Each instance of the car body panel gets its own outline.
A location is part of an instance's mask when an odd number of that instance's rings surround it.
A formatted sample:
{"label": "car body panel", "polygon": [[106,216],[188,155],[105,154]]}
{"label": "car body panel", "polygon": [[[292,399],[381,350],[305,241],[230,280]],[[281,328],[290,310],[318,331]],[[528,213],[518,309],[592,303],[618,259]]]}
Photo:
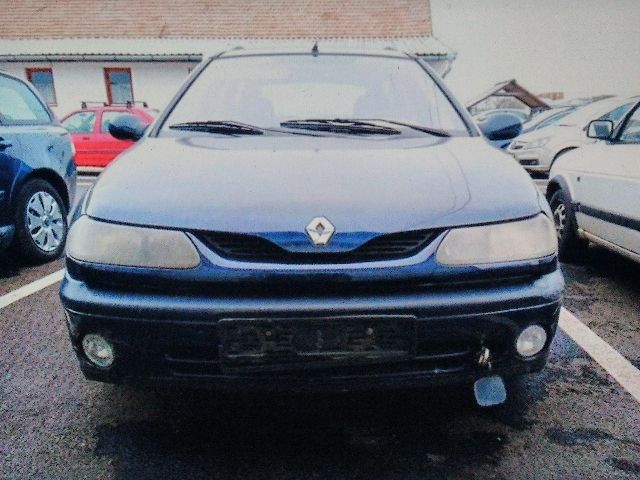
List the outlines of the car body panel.
{"label": "car body panel", "polygon": [[579,224],[584,229],[622,247],[640,254],[640,231],[610,222],[596,219],[584,213],[584,206],[604,212],[613,212],[621,217],[629,220],[629,224],[635,223],[640,226],[640,144],[613,144],[599,143],[581,153],[583,168],[580,181],[577,188],[577,200],[582,205],[577,215]]}
{"label": "car body panel", "polygon": [[[239,296],[233,293],[212,295],[203,292],[190,294],[188,303],[180,292],[123,291],[117,296],[95,285],[91,286],[66,275],[61,286],[61,295],[68,314],[68,327],[82,370],[87,378],[106,382],[142,384],[185,384],[231,391],[343,391],[422,387],[441,384],[470,383],[488,374],[488,370],[478,365],[474,358],[483,343],[496,351],[491,374],[509,376],[537,371],[544,365],[558,320],[560,295],[564,284],[560,272],[556,271],[540,278],[509,284],[498,284],[478,290],[453,286],[444,289],[426,288],[414,290],[356,293],[344,287],[341,292],[329,291],[285,296],[267,287],[257,296]],[[343,362],[325,367],[309,364],[283,370],[266,372],[236,371],[221,371],[217,345],[220,340],[219,321],[228,318],[357,318],[400,314],[415,317],[419,350],[424,360],[400,363],[386,361],[369,364]],[[79,347],[82,336],[88,332],[99,332],[113,341],[120,360],[111,370],[97,368],[89,363]],[[512,335],[531,323],[541,323],[549,333],[548,343],[541,353],[529,359],[519,358],[511,341]]]}
{"label": "car body panel", "polygon": [[[149,138],[105,170],[93,190],[87,214],[98,219],[142,225],[154,225],[173,228],[243,232],[302,231],[314,216],[327,216],[340,232],[389,232],[497,221],[531,216],[539,211],[535,188],[523,169],[476,137],[443,139],[424,137],[382,142],[371,139],[347,138],[326,138],[320,143],[312,137],[291,136],[236,138],[209,135],[180,138]],[[143,195],[135,180],[141,175],[145,178]],[[157,209],[158,199],[162,199],[163,209]],[[502,173],[497,177],[491,174],[494,169]],[[162,157],[153,153],[163,151]]]}
{"label": "car body panel", "polygon": [[[613,135],[612,140],[599,140],[595,143],[572,152],[563,157],[551,170],[551,183],[559,185],[568,192],[574,205],[579,233],[591,240],[628,256],[636,260],[640,260],[640,162],[640,143],[628,143],[619,141],[619,137],[623,132],[629,120],[625,120]],[[638,105],[626,117],[636,117]]]}
{"label": "car body panel", "polygon": [[[562,176],[571,187],[571,199],[577,206],[576,218],[579,228],[629,251],[640,254],[640,231],[636,228],[628,228],[634,224],[640,225],[640,168],[638,161],[640,153],[640,144],[616,144],[600,141],[593,145],[571,152],[552,171],[552,178]],[[619,221],[610,217],[614,215],[620,217]]]}

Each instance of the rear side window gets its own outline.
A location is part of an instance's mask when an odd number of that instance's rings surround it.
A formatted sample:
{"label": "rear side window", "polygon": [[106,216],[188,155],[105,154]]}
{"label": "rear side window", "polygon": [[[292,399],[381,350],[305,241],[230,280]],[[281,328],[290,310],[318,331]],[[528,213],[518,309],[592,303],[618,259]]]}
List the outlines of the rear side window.
{"label": "rear side window", "polygon": [[0,74],[0,123],[7,124],[45,124],[51,122],[51,118],[48,112],[40,101],[28,87],[22,82],[12,78]]}
{"label": "rear side window", "polygon": [[89,133],[93,132],[96,118],[95,112],[89,111],[84,112],[78,112],[70,116],[63,121],[62,124],[70,133]]}

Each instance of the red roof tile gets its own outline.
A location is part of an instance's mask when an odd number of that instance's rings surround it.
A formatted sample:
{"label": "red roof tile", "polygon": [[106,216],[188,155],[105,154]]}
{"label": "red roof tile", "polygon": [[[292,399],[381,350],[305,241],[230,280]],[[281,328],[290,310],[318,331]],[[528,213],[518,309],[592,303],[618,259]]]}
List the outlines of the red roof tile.
{"label": "red roof tile", "polygon": [[0,38],[29,39],[77,37],[219,38],[224,37],[253,38],[279,38],[302,37],[320,38],[335,37],[399,37],[428,36],[432,34],[429,0],[183,0],[58,0],[44,2],[40,0],[21,0],[14,2],[2,1],[4,5],[0,25]]}

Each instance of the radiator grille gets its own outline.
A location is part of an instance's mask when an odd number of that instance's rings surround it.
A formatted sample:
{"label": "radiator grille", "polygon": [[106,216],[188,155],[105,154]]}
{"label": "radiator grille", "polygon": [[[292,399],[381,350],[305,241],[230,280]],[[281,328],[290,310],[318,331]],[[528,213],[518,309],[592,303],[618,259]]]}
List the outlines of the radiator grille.
{"label": "radiator grille", "polygon": [[257,235],[220,232],[209,232],[197,234],[199,238],[219,255],[228,259],[249,262],[276,263],[344,263],[378,261],[409,257],[416,254],[427,246],[439,232],[430,230],[412,231],[381,235],[372,239],[355,249],[345,252],[329,252],[325,251],[311,252],[291,252],[268,240]]}

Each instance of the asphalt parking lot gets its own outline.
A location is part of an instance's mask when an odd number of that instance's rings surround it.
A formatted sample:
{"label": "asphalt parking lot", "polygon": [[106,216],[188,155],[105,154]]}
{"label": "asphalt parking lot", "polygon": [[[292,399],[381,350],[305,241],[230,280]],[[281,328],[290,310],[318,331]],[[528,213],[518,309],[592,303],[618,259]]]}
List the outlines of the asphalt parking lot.
{"label": "asphalt parking lot", "polygon": [[[7,295],[63,268],[62,260],[38,267],[24,267],[6,256],[0,258],[0,478],[67,478],[116,479],[171,478],[336,479],[409,478],[572,479],[595,478],[620,479],[640,478],[640,402],[561,329],[555,340],[547,369],[508,386],[508,403],[495,409],[476,408],[470,391],[458,389],[331,396],[233,397],[194,392],[155,392],[88,382],[82,378],[68,340],[55,282],[5,306]],[[635,367],[640,369],[640,270],[638,265],[593,246],[581,264],[562,265],[567,281],[565,307]],[[78,183],[82,193],[93,180],[84,178]]]}

